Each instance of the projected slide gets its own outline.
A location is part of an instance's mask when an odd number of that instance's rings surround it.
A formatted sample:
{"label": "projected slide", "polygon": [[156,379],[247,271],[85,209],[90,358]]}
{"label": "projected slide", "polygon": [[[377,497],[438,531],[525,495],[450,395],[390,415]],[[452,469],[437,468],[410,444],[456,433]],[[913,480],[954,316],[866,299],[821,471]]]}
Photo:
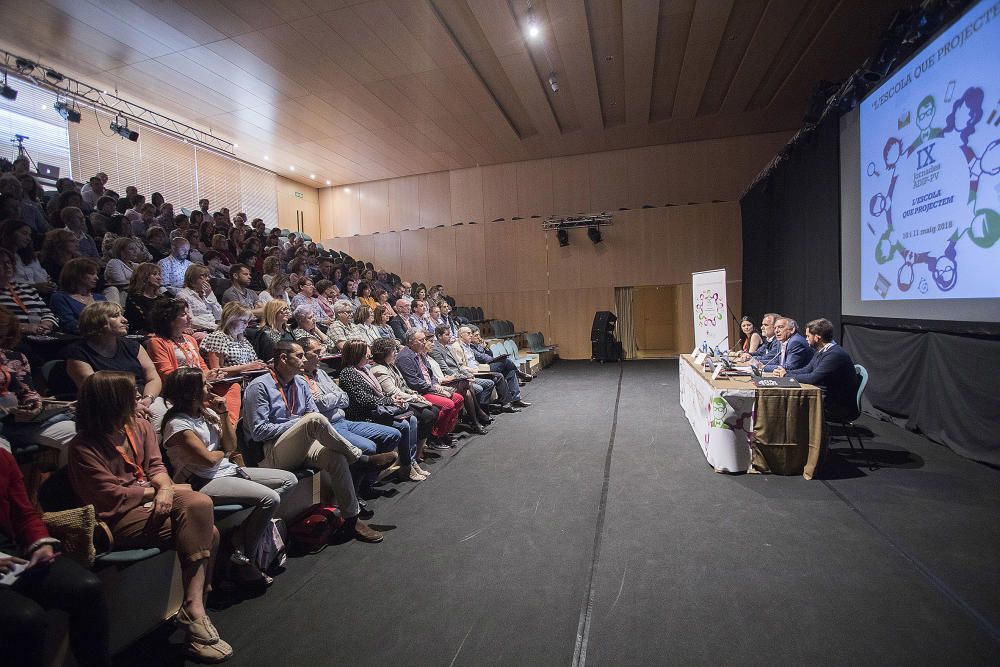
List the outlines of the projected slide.
{"label": "projected slide", "polygon": [[981,2],[901,68],[860,105],[861,163],[860,300],[1000,298],[1000,70],[1000,2]]}

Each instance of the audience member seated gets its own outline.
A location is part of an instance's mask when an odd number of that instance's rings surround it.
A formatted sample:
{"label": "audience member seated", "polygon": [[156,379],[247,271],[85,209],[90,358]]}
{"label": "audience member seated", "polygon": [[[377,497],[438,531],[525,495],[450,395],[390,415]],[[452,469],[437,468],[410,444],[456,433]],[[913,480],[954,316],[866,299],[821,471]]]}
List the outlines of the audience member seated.
{"label": "audience member seated", "polygon": [[38,256],[39,262],[50,278],[58,281],[63,266],[70,260],[81,256],[78,239],[75,233],[68,229],[60,228],[51,230],[45,234],[42,248]]}
{"label": "audience member seated", "polygon": [[203,262],[209,271],[210,278],[217,280],[224,280],[228,278],[229,265],[224,263],[221,255],[216,251],[211,249],[203,253]]}
{"label": "audience member seated", "polygon": [[130,283],[135,268],[142,259],[142,244],[133,238],[121,237],[114,241],[110,254],[110,258],[104,270],[104,278],[107,285],[124,291]]}
{"label": "audience member seated", "polygon": [[158,225],[153,225],[148,228],[144,244],[143,244],[147,251],[152,257],[152,262],[157,262],[170,255],[171,251],[170,241],[165,230]]}
{"label": "audience member seated", "polygon": [[372,309],[363,304],[354,311],[353,318],[352,339],[362,340],[369,345],[381,336],[374,325],[374,315]]}
{"label": "audience member seated", "polygon": [[42,667],[48,621],[45,610],[53,607],[69,613],[69,637],[74,658],[81,667],[110,667],[108,611],[102,585],[97,576],[68,558],[56,558],[59,541],[50,537],[41,517],[28,498],[22,474],[13,456],[5,450],[0,450],[0,576],[5,576],[16,567],[26,567],[13,583],[0,586],[0,664],[22,667]]}
{"label": "audience member seated", "polygon": [[157,262],[162,275],[163,286],[177,290],[183,288],[185,275],[192,263],[189,257],[191,246],[187,239],[183,237],[176,237],[171,242],[171,254]]}
{"label": "audience member seated", "polygon": [[289,304],[283,300],[276,299],[267,303],[264,307],[261,326],[252,333],[246,332],[251,341],[259,358],[268,361],[272,360],[275,345],[280,342],[291,342],[295,340],[288,322],[291,318],[291,310]]}
{"label": "audience member seated", "polygon": [[291,296],[289,292],[290,284],[288,276],[284,274],[279,274],[273,278],[267,289],[259,293],[257,303],[258,307],[264,306],[269,302],[275,299],[281,300],[289,304],[291,303]]}
{"label": "audience member seated", "polygon": [[[204,263],[204,254],[205,250],[201,245],[199,233],[197,229],[189,229],[185,235],[190,245],[190,251],[188,257],[189,260],[194,263]],[[180,283],[183,284],[183,279]]]}
{"label": "audience member seated", "polygon": [[[459,337],[451,346],[457,358],[465,361],[466,368],[473,373],[488,373],[495,386],[502,412],[518,412],[520,407],[527,407],[531,405],[521,399],[517,368],[506,356],[497,361],[484,345],[475,345],[475,335],[471,327],[463,326],[459,328]],[[480,371],[480,365],[486,366]]]}
{"label": "audience member seated", "polygon": [[184,281],[184,287],[177,292],[177,296],[183,299],[188,305],[191,311],[192,327],[197,331],[214,331],[221,316],[222,308],[213,292],[209,277],[210,271],[206,266],[193,264],[186,270]]}
{"label": "audience member seated", "polygon": [[315,283],[316,295],[317,302],[323,314],[322,321],[331,322],[335,319],[335,314],[334,305],[339,295],[339,291],[336,285],[328,279],[322,279]]}
{"label": "audience member seated", "polygon": [[302,306],[308,306],[312,312],[317,323],[323,326],[327,326],[328,322],[326,315],[318,300],[315,286],[311,279],[304,277],[300,277],[297,282],[298,292],[293,298],[291,302],[293,312],[298,310]]}
{"label": "audience member seated", "polygon": [[294,338],[297,342],[307,338],[315,339],[324,346],[329,354],[333,354],[337,352],[337,347],[333,340],[322,331],[316,322],[315,316],[313,311],[309,305],[303,304],[293,309],[293,316],[297,326],[292,332]]}
{"label": "audience member seated", "polygon": [[489,404],[495,386],[493,380],[483,377],[476,377],[473,371],[463,365],[464,356],[456,356],[456,351],[451,347],[452,341],[448,327],[441,325],[434,331],[437,335],[436,339],[426,339],[431,343],[427,354],[439,364],[443,375],[443,383],[460,392],[465,400],[465,413],[474,433],[486,434],[485,425],[492,421],[480,406]]}
{"label": "audience member seated", "polygon": [[335,312],[336,318],[329,327],[329,336],[334,342],[338,350],[342,348],[344,343],[354,336],[352,316],[355,307],[346,301],[338,301],[335,305]]}
{"label": "audience member seated", "polygon": [[847,351],[833,340],[833,325],[828,319],[820,318],[809,322],[806,326],[806,339],[814,354],[808,364],[796,370],[777,367],[774,371],[774,375],[791,377],[801,383],[818,386],[822,390],[824,411],[827,419],[848,422],[858,417],[857,400],[858,378],[854,363]]}
{"label": "audience member seated", "polygon": [[33,286],[41,295],[46,297],[55,291],[56,285],[40,263],[34,250],[31,228],[25,223],[19,220],[13,219],[4,222],[0,227],[0,248],[10,251],[15,260],[14,269],[11,280],[16,283]]}
{"label": "audience member seated", "polygon": [[[227,377],[266,370],[266,364],[258,358],[254,348],[244,334],[252,316],[250,309],[238,302],[230,302],[223,308],[221,320],[216,331],[209,334],[202,340],[201,345],[206,363],[210,369],[219,369],[221,377]],[[229,386],[224,383],[217,382],[215,386],[218,393],[225,394],[230,391],[240,392],[240,384],[238,380]],[[231,413],[230,417],[235,424],[238,419],[238,414]]]}
{"label": "audience member seated", "polygon": [[401,298],[396,301],[394,312],[397,314],[390,318],[389,323],[397,340],[402,344],[405,340],[406,332],[410,330],[413,326],[410,320],[410,303],[405,298]]}
{"label": "audience member seated", "polygon": [[397,354],[399,347],[395,339],[381,339],[370,346],[373,363],[370,370],[379,382],[384,394],[388,396],[402,398],[417,419],[417,462],[423,463],[428,439],[431,435],[440,413],[439,409],[407,385],[396,365]]}
{"label": "audience member seated", "polygon": [[433,329],[426,315],[426,304],[423,300],[415,299],[411,304],[412,313],[409,318],[411,327],[420,329],[429,335],[433,335]]}
{"label": "audience member seated", "polygon": [[339,377],[340,385],[349,398],[346,414],[351,419],[361,421],[373,421],[392,426],[402,434],[398,450],[400,466],[398,475],[401,480],[418,482],[426,479],[430,475],[420,467],[417,459],[417,421],[403,397],[385,394],[379,382],[369,370],[370,350],[368,344],[361,340],[348,340],[342,350],[342,367]]}
{"label": "audience member seated", "polygon": [[392,317],[393,312],[386,304],[379,304],[374,311],[373,322],[372,326],[374,327],[377,338],[388,338],[396,341],[395,333],[389,322]]}
{"label": "audience member seated", "polygon": [[24,334],[45,335],[57,327],[57,319],[32,284],[12,283],[15,262],[13,253],[6,248],[0,247],[0,297],[0,304],[17,319]]}
{"label": "audience member seated", "polygon": [[83,209],[89,212],[95,209],[101,197],[105,196],[105,185],[107,181],[107,175],[102,173],[91,177],[87,183],[81,188],[81,197],[83,201]]}
{"label": "audience member seated", "polygon": [[[304,374],[319,412],[330,421],[331,426],[346,439],[365,454],[371,454],[398,450],[401,459],[408,443],[400,430],[391,426],[365,421],[354,421],[346,419],[345,411],[349,405],[348,396],[326,372],[319,367],[324,348],[315,339],[303,339],[301,343],[305,355]],[[377,473],[371,472],[355,477],[355,486],[359,499],[371,498],[378,495],[372,487],[377,478]]]}
{"label": "audience member seated", "polygon": [[60,213],[60,218],[63,226],[74,234],[77,240],[80,255],[94,259],[100,259],[101,255],[97,247],[95,239],[87,232],[86,220],[84,214],[79,208],[73,207],[65,207]]}
{"label": "audience member seated", "polygon": [[439,418],[433,430],[429,448],[448,448],[453,446],[452,432],[457,424],[458,417],[464,405],[464,400],[460,394],[435,382],[429,368],[426,353],[426,332],[422,329],[414,328],[407,332],[405,346],[397,355],[396,365],[408,386],[420,394],[439,409]]}
{"label": "audience member seated", "polygon": [[245,306],[252,311],[259,313],[258,296],[257,292],[249,288],[251,280],[251,272],[249,266],[237,263],[230,266],[229,277],[231,285],[222,295],[221,303],[224,305],[230,302],[238,302]]}
{"label": "audience member seated", "polygon": [[123,315],[121,306],[115,302],[98,302],[85,307],[79,317],[79,333],[83,340],[72,342],[65,350],[67,373],[79,389],[88,377],[98,371],[112,371],[128,373],[132,375],[141,395],[137,403],[137,416],[144,417],[163,414],[166,409],[161,398],[162,381],[148,353],[137,341],[127,337],[129,323]]}
{"label": "audience member seated", "polygon": [[134,272],[128,288],[125,309],[125,315],[128,320],[130,334],[145,336],[149,331],[148,319],[153,304],[163,293],[161,268],[156,264],[146,262],[139,265]]}
{"label": "audience member seated", "polygon": [[263,261],[263,280],[266,286],[269,287],[275,277],[281,274],[280,267],[280,258],[272,256],[268,256]]}
{"label": "audience member seated", "polygon": [[136,388],[131,374],[101,371],[87,378],[80,390],[77,419],[79,431],[70,448],[69,475],[75,493],[83,503],[94,505],[100,520],[107,523],[113,535],[115,549],[149,548],[176,549],[180,561],[184,599],[176,620],[186,633],[186,652],[192,658],[219,662],[232,656],[232,648],[221,638],[205,612],[205,598],[211,583],[211,563],[219,544],[219,533],[215,527],[211,498],[184,485],[173,485],[166,471],[152,426],[146,420],[134,419]]}
{"label": "audience member seated", "polygon": [[363,281],[358,284],[358,293],[357,297],[360,305],[364,305],[373,310],[377,303],[372,294],[372,287],[370,283]]}
{"label": "audience member seated", "polygon": [[112,219],[116,214],[116,203],[114,199],[110,197],[102,196],[98,201],[95,210],[90,213],[90,224],[96,239],[103,239],[104,236],[110,229]]}
{"label": "audience member seated", "polygon": [[61,289],[51,296],[51,309],[58,319],[60,330],[67,333],[76,334],[78,329],[78,320],[81,312],[85,307],[98,301],[105,301],[104,294],[94,291],[98,282],[99,262],[89,258],[76,258],[68,261],[62,269],[59,280]]}
{"label": "audience member seated", "polygon": [[797,323],[793,318],[779,317],[774,324],[775,338],[778,343],[775,354],[770,360],[762,359],[760,364],[763,371],[772,371],[778,367],[782,367],[786,371],[797,370],[806,366],[813,356],[813,351],[805,339],[797,330]]}
{"label": "audience member seated", "polygon": [[29,174],[25,174],[18,179],[22,187],[22,205],[20,218],[31,228],[34,233],[39,235],[47,233],[51,228],[46,216],[39,202],[41,189],[36,180]]}
{"label": "audience member seated", "polygon": [[20,341],[21,332],[19,323],[8,310],[0,309],[0,428],[5,438],[15,443],[40,445],[63,451],[76,432],[71,411],[65,408],[45,410],[40,394],[35,390],[31,367],[26,357],[15,349]]}
{"label": "audience member seated", "polygon": [[129,207],[124,211],[124,215],[131,225],[134,221],[142,221],[142,215],[141,210],[145,203],[145,196],[137,193],[129,197]]}
{"label": "audience member seated", "polygon": [[246,468],[237,447],[237,436],[224,399],[214,394],[202,371],[194,367],[183,367],[168,377],[164,389],[164,396],[171,407],[163,418],[163,446],[172,464],[174,482],[190,484],[193,489],[209,496],[217,504],[237,504],[254,508],[250,514],[232,534],[233,550],[230,559],[235,568],[236,579],[242,582],[270,584],[273,580],[261,570],[267,569],[265,543],[270,538],[271,522],[283,496],[297,484],[297,477],[289,471],[265,468]]}
{"label": "audience member seated", "polygon": [[335,430],[326,417],[319,413],[308,383],[301,373],[304,369],[305,353],[298,343],[279,342],[275,347],[274,370],[251,381],[246,389],[241,426],[247,439],[263,446],[265,466],[292,471],[307,465],[326,471],[332,483],[333,492],[345,523],[345,533],[363,542],[380,542],[384,537],[359,519],[360,508],[353,484],[351,465],[359,476],[389,466],[398,458],[395,452],[364,454]]}
{"label": "audience member seated", "polygon": [[442,324],[448,327],[453,339],[457,339],[459,325],[451,315],[451,305],[446,301],[441,301],[439,306],[441,315],[440,317]]}
{"label": "audience member seated", "polygon": [[737,351],[752,354],[762,345],[763,340],[760,335],[755,330],[752,319],[747,316],[742,316],[740,324],[740,328],[741,332]]}

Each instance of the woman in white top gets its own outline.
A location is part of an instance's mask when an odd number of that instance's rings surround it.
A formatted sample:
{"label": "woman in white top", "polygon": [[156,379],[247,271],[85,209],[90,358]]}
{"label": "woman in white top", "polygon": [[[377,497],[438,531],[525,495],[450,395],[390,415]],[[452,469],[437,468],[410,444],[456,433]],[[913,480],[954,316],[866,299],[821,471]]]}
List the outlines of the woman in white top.
{"label": "woman in white top", "polygon": [[243,467],[242,455],[238,452],[235,429],[227,414],[226,398],[215,395],[202,370],[197,367],[180,367],[166,379],[162,394],[171,406],[163,418],[162,439],[164,448],[173,466],[175,483],[190,483],[192,488],[210,496],[216,504],[237,504],[254,507],[249,517],[234,531],[232,563],[238,567],[236,574],[241,581],[272,583],[263,572],[270,564],[263,561],[265,540],[270,538],[271,523],[283,495],[295,486],[297,479],[293,473],[276,469]]}
{"label": "woman in white top", "polygon": [[353,316],[353,338],[363,340],[370,345],[376,340],[382,337],[380,332],[374,325],[374,315],[371,308],[363,304],[356,309]]}
{"label": "woman in white top", "polygon": [[141,258],[140,243],[133,238],[123,237],[114,241],[111,250],[111,258],[104,270],[104,277],[107,285],[125,289],[130,283],[137,261]]}
{"label": "woman in white top", "polygon": [[257,302],[259,306],[264,306],[269,302],[276,299],[291,303],[291,297],[288,291],[290,284],[288,276],[279,273],[273,277],[267,289],[259,293]]}
{"label": "woman in white top", "polygon": [[209,270],[206,266],[193,264],[185,271],[184,286],[176,295],[185,300],[188,304],[191,313],[192,327],[197,330],[206,331],[214,331],[222,314],[222,308],[213,292],[209,278]]}

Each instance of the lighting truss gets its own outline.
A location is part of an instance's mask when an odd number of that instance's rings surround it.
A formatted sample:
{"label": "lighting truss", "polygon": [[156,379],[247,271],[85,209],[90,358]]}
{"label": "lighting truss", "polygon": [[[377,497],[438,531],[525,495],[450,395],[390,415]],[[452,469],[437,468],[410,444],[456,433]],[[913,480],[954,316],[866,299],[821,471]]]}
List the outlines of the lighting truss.
{"label": "lighting truss", "polygon": [[565,229],[588,227],[611,226],[613,223],[612,215],[603,211],[603,213],[572,216],[549,216],[543,221],[542,230]]}
{"label": "lighting truss", "polygon": [[60,73],[51,67],[0,49],[0,68],[6,78],[7,74],[54,92],[62,98],[125,118],[135,120],[196,144],[235,157],[235,148],[231,142],[180,122],[114,94],[110,94],[81,81]]}

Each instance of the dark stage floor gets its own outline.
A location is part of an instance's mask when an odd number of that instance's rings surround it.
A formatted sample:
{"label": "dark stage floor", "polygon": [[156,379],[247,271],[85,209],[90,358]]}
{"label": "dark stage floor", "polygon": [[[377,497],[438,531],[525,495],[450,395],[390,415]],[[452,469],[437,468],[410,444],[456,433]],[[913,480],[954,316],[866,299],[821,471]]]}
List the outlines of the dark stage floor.
{"label": "dark stage floor", "polygon": [[[698,664],[925,664],[1000,665],[1000,471],[962,459],[949,450],[887,424],[862,420],[875,434],[865,441],[883,467],[870,473],[861,461],[845,457],[846,443],[838,441],[820,479],[715,474],[707,464],[679,405],[676,360],[601,364],[558,362],[525,388],[525,398],[535,404],[520,414],[501,416],[492,434],[468,439],[433,465],[429,481],[401,486],[402,494],[370,503],[387,537],[381,545],[348,543],[293,561],[266,595],[211,614],[223,636],[236,648],[232,665],[441,665]],[[164,630],[121,655],[121,664],[178,664],[178,634]]]}

